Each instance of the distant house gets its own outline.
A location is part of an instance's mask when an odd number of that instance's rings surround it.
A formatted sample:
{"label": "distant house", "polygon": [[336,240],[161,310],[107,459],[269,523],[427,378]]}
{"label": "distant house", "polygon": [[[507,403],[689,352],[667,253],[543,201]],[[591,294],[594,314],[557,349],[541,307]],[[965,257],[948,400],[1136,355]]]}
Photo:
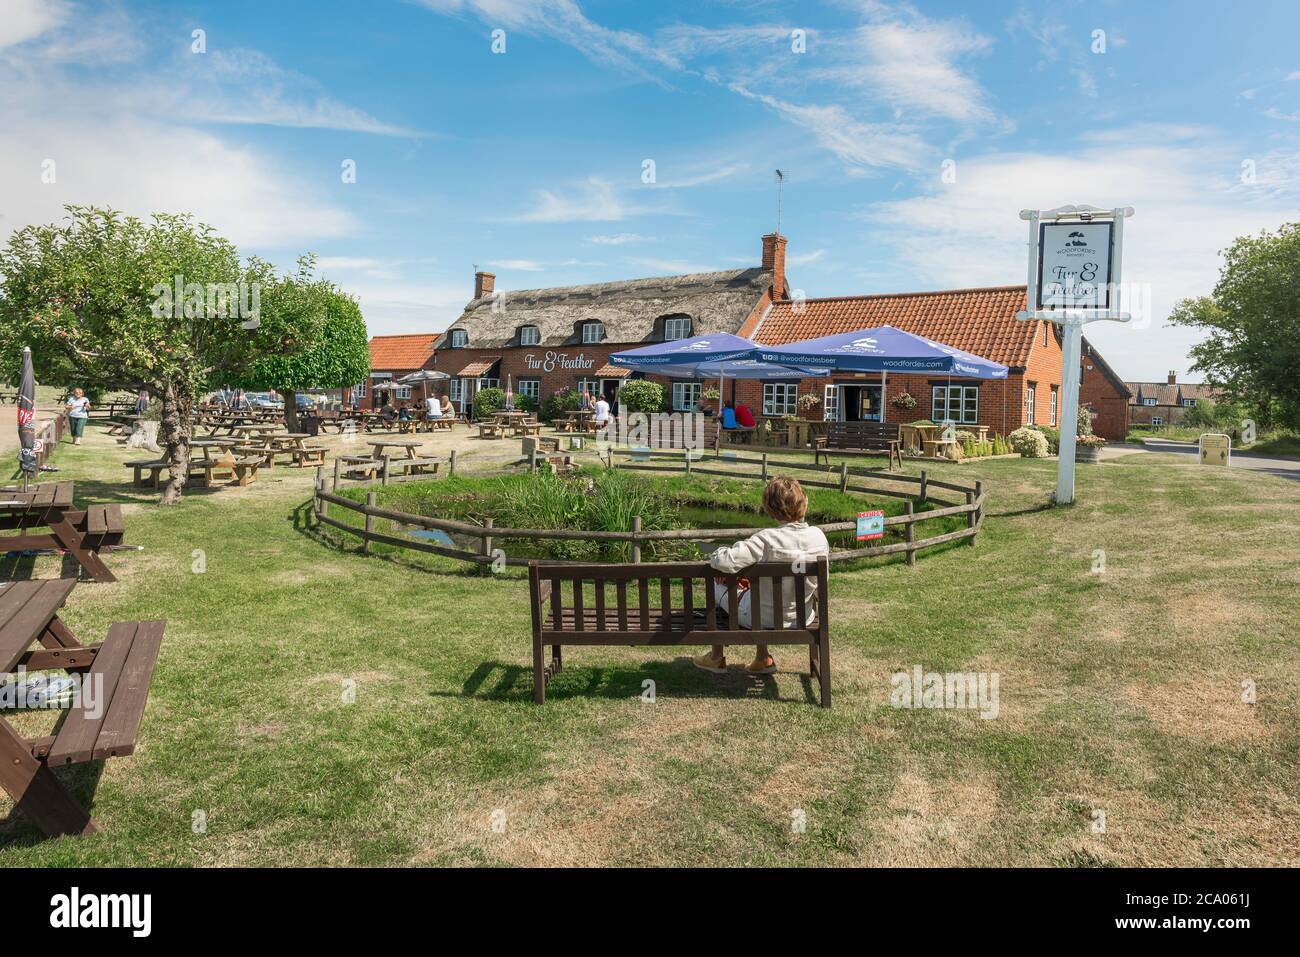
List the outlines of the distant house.
{"label": "distant house", "polygon": [[411,387],[393,385],[390,391],[387,387],[395,380],[431,365],[434,357],[434,344],[438,335],[430,333],[375,336],[369,340],[371,372],[367,380],[344,390],[343,403],[349,406],[354,398],[362,408],[378,408],[383,405],[389,391],[394,401],[411,401],[419,398],[418,389],[414,394]]}
{"label": "distant house", "polygon": [[1170,371],[1166,382],[1130,382],[1126,383],[1133,396],[1129,409],[1129,424],[1153,426],[1175,425],[1183,422],[1188,409],[1194,407],[1199,400],[1216,400],[1220,394],[1212,387],[1204,384],[1178,383],[1175,371]]}

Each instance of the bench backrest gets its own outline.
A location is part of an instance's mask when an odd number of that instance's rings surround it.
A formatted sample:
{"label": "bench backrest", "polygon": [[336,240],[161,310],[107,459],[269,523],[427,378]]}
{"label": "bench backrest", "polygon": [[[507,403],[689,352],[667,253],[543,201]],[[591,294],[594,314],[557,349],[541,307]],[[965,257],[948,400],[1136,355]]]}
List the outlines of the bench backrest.
{"label": "bench backrest", "polygon": [[[563,632],[563,643],[618,644],[678,644],[685,635],[698,639],[715,635],[729,641],[742,634],[746,643],[804,643],[827,628],[828,559],[822,556],[797,572],[789,562],[761,562],[732,575],[723,575],[706,563],[569,564],[529,561],[530,601],[535,634],[540,634],[544,643]],[[741,594],[738,583],[741,578],[750,580],[753,626],[742,628],[735,614],[727,615],[719,608],[714,589],[715,579],[722,579],[727,589],[727,608],[736,609]],[[786,595],[795,601],[796,626],[759,628],[763,596],[783,596],[774,602],[779,616]],[[817,611],[814,623],[800,628],[809,618],[807,584],[813,584]]]}
{"label": "bench backrest", "polygon": [[835,422],[830,424],[827,433],[828,442],[833,445],[850,446],[856,445],[865,441],[874,442],[900,440],[900,425],[895,423],[861,422]]}

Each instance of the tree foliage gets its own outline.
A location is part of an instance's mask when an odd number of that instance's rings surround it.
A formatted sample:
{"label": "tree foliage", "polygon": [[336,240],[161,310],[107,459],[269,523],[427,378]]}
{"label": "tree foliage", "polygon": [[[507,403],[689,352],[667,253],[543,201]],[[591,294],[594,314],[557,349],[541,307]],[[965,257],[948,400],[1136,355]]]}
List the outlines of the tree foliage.
{"label": "tree foliage", "polygon": [[1224,263],[1212,296],[1180,301],[1170,316],[1171,323],[1203,330],[1208,338],[1192,347],[1193,371],[1204,373],[1207,381],[1252,410],[1262,425],[1300,426],[1300,222],[1283,225],[1277,232],[1238,238],[1224,254]]}

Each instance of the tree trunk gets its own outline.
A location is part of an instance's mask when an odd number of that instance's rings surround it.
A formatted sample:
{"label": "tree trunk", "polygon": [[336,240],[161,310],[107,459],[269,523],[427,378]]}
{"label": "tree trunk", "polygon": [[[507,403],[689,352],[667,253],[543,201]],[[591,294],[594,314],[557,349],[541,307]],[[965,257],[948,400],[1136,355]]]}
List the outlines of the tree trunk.
{"label": "tree trunk", "polygon": [[286,430],[291,433],[301,432],[299,425],[299,416],[296,404],[296,391],[285,392],[281,391],[277,393],[284,402],[284,415]]}
{"label": "tree trunk", "polygon": [[188,478],[192,421],[192,396],[177,389],[175,383],[166,382],[161,390],[162,409],[159,427],[159,438],[163,448],[163,457],[169,464],[169,479],[163,488],[160,504],[167,505],[175,504],[180,500],[184,486]]}

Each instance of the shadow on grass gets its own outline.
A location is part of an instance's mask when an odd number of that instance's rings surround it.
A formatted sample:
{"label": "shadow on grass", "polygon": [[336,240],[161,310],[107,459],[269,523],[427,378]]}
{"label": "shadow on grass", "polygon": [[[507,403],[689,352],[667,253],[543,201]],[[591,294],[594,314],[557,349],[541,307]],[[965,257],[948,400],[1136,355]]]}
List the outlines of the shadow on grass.
{"label": "shadow on grass", "polygon": [[[713,675],[696,669],[685,656],[669,661],[650,661],[635,667],[566,667],[547,684],[546,701],[587,698],[622,700],[641,697],[648,690],[645,682],[652,681],[655,694],[678,698],[709,699],[734,699],[763,698],[774,701],[798,701],[791,697],[781,698],[774,676],[750,676],[739,666],[732,666],[725,675]],[[532,668],[498,661],[488,661],[479,665],[464,683],[460,692],[431,692],[436,697],[460,697],[494,701],[532,701]],[[804,702],[815,705],[820,699],[811,675],[802,672],[799,676]]]}
{"label": "shadow on grass", "polygon": [[[94,797],[103,769],[104,761],[93,761],[52,770],[56,777],[79,804],[93,812]],[[50,839],[16,806],[0,823],[0,849],[34,846]]]}

